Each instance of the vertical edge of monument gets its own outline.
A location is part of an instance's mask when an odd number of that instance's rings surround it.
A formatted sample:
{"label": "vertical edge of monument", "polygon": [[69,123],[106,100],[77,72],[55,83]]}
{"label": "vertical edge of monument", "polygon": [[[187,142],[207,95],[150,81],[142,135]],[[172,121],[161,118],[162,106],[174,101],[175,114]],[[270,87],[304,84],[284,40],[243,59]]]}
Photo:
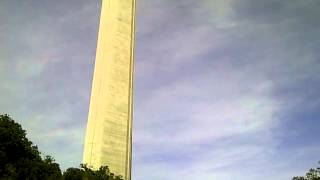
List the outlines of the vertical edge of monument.
{"label": "vertical edge of monument", "polygon": [[135,32],[136,12],[136,0],[132,0],[132,23],[131,28],[132,26],[131,37],[131,68],[130,66],[131,72],[130,86],[131,92],[131,98],[129,98],[129,119],[128,117],[129,123],[128,131],[129,135],[129,140],[130,142],[128,144],[129,153],[127,153],[128,157],[129,163],[127,163],[128,166],[126,174],[127,174],[127,179],[130,180],[131,180],[132,170],[132,145],[133,135],[132,130],[133,132],[133,125],[132,127],[133,121],[133,102],[134,98],[133,93],[134,88],[133,84],[134,80],[134,73],[135,67],[134,69],[135,57]]}

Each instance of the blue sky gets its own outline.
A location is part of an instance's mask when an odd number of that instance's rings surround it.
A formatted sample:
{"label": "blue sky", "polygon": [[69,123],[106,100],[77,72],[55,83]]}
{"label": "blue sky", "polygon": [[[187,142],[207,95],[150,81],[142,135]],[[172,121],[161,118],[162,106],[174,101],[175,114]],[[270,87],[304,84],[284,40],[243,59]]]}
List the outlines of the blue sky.
{"label": "blue sky", "polygon": [[[295,175],[301,175],[309,168],[315,166],[320,157],[320,90],[320,40],[319,36],[320,28],[320,0],[195,0],[138,0],[137,5],[136,60],[135,69],[133,179],[142,180],[206,179],[235,180],[254,180],[258,179],[286,180]],[[95,54],[100,8],[100,1],[72,0],[24,0],[0,0],[0,112],[9,114],[28,131],[28,137],[37,144],[43,153],[52,155],[64,168],[81,164],[85,128],[86,124]]]}

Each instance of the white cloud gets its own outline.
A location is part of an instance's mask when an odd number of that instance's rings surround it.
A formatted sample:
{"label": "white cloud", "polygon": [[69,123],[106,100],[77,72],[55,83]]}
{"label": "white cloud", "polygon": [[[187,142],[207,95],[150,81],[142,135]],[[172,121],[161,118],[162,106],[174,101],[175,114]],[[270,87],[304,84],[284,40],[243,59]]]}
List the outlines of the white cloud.
{"label": "white cloud", "polygon": [[[156,12],[164,15],[161,19],[153,18],[154,14],[142,21],[147,27],[140,31],[141,40],[138,44],[137,69],[137,90],[144,90],[136,95],[134,149],[136,173],[134,177],[141,179],[212,179],[256,179],[287,179],[295,174],[291,171],[293,167],[288,166],[290,157],[277,161],[278,148],[283,142],[279,135],[286,132],[281,132],[281,125],[285,120],[280,118],[284,112],[288,113],[290,108],[305,102],[305,97],[289,91],[290,89],[308,79],[313,79],[319,71],[319,66],[315,57],[303,40],[299,39],[302,31],[289,29],[298,22],[286,17],[277,8],[276,15],[271,14],[267,17],[263,17],[263,12],[255,12],[253,7],[248,5],[239,11],[237,4],[232,1],[227,4],[217,1],[211,2],[217,7],[207,6],[200,12],[186,14],[188,8],[195,10],[197,5],[188,2],[181,2],[180,6],[175,3],[168,9],[181,8],[181,12],[167,11],[165,7],[156,6]],[[205,15],[207,13],[217,15],[212,18],[208,16],[206,20],[185,23],[186,19],[198,18],[190,16],[197,14]],[[281,16],[282,20],[278,22],[273,16]],[[159,28],[159,24],[163,25],[162,32],[153,28]],[[260,22],[251,13],[258,13]],[[252,12],[246,14],[246,8],[251,8]],[[284,87],[288,88],[285,94],[281,94]],[[264,168],[270,169],[259,174]],[[274,4],[265,2],[272,8]],[[295,43],[295,37],[301,41]],[[292,11],[285,8],[286,12]],[[211,1],[203,4],[208,5]],[[185,13],[186,17],[180,16]],[[292,156],[292,151],[288,150]]]}

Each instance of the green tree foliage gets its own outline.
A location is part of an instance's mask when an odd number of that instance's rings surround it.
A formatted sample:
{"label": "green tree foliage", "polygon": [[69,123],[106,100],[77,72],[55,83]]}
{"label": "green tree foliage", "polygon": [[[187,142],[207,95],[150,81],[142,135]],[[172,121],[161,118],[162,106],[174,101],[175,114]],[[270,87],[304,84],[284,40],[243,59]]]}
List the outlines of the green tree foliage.
{"label": "green tree foliage", "polygon": [[63,174],[63,179],[68,180],[122,180],[122,177],[120,176],[114,176],[114,174],[112,173],[110,173],[108,166],[103,166],[99,168],[100,169],[95,171],[82,164],[81,163],[80,168],[68,168]]}
{"label": "green tree foliage", "polygon": [[37,147],[33,143],[27,139],[25,130],[22,129],[21,125],[15,122],[7,115],[0,115],[0,179],[24,179],[28,176],[28,179],[54,179],[61,178],[61,173],[60,168],[58,164],[54,162],[54,159],[48,156],[43,160],[41,157]]}
{"label": "green tree foliage", "polygon": [[[320,180],[320,167],[318,167],[315,169],[313,168],[308,171],[305,176],[306,177],[301,176],[295,177],[294,176],[292,180]],[[320,166],[320,162],[319,160],[319,164]]]}
{"label": "green tree foliage", "polygon": [[80,168],[69,168],[62,174],[58,163],[50,156],[41,157],[41,154],[36,146],[26,138],[26,131],[22,129],[21,125],[15,122],[7,115],[0,115],[0,179],[13,180],[19,180],[23,179],[34,180],[122,180],[121,176],[114,176],[114,174],[110,172],[107,166],[100,167],[100,170],[93,170],[84,165],[80,164]]}

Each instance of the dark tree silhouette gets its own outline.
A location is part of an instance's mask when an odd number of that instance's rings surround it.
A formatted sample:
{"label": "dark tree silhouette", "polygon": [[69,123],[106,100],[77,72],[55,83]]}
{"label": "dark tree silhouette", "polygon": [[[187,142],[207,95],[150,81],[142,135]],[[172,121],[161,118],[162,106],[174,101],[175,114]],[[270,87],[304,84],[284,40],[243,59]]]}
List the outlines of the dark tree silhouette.
{"label": "dark tree silhouette", "polygon": [[21,125],[15,122],[7,115],[0,115],[0,179],[15,180],[27,179],[30,180],[122,180],[121,176],[114,176],[114,174],[110,172],[108,166],[103,166],[98,170],[93,170],[84,165],[80,164],[80,168],[69,168],[62,174],[59,164],[50,156],[41,157],[41,154],[37,147],[30,141],[26,138],[26,131],[22,129]]}
{"label": "dark tree silhouette", "polygon": [[[320,180],[320,167],[315,168],[317,169],[312,168],[306,173],[305,177],[301,176],[295,177],[294,176],[292,180]],[[320,162],[319,160],[319,164],[320,166]]]}
{"label": "dark tree silhouette", "polygon": [[103,166],[99,168],[100,169],[95,171],[82,164],[81,163],[80,168],[69,168],[64,172],[63,177],[64,179],[71,180],[122,180],[121,176],[114,176],[114,174],[109,172],[111,171],[109,169],[107,166]]}
{"label": "dark tree silhouette", "polygon": [[33,145],[33,143],[27,139],[26,135],[26,131],[22,129],[21,125],[15,122],[7,115],[0,115],[0,179],[40,179],[57,179],[61,178],[61,172],[60,168],[58,164],[54,162],[54,159],[48,156],[43,160],[40,155],[37,146]]}

